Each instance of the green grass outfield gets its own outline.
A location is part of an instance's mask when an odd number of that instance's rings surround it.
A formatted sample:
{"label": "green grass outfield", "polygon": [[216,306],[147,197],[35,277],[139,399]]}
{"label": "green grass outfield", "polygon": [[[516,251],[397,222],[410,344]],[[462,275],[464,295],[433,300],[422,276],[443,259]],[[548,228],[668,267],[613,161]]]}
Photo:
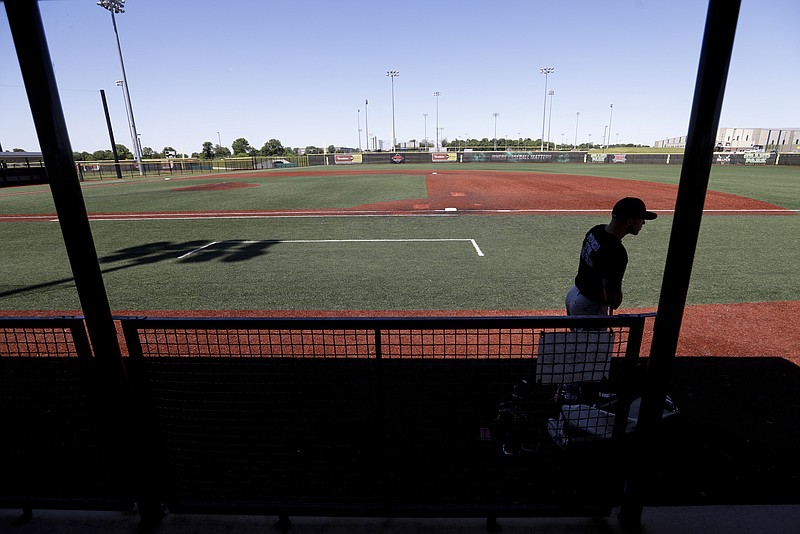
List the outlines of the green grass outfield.
{"label": "green grass outfield", "polygon": [[[461,215],[449,216],[413,216],[190,219],[183,220],[93,221],[92,228],[112,309],[119,310],[559,310],[574,276],[581,239],[591,225],[606,221],[609,216]],[[84,183],[83,188],[89,213],[239,210],[299,210],[338,208],[425,196],[424,172],[432,166],[357,166],[346,176],[310,176],[305,173],[343,167],[293,169],[291,173],[241,173],[228,177],[172,179],[152,178]],[[704,219],[689,297],[689,304],[798,300],[800,286],[796,275],[800,261],[800,216],[709,216]],[[79,306],[58,224],[47,219],[39,221],[0,222],[0,270],[0,310],[78,310]],[[624,241],[630,254],[624,308],[656,306],[673,217],[663,216]],[[800,168],[725,166],[712,168],[711,189],[767,201],[791,210],[800,210]],[[654,165],[572,165],[482,164],[443,167],[448,169],[576,174],[677,183],[681,167]],[[48,187],[32,186],[0,190],[0,215],[55,213]],[[170,190],[224,180],[250,182],[261,186],[222,191],[175,192]],[[371,169],[393,171],[390,175],[368,174]]]}

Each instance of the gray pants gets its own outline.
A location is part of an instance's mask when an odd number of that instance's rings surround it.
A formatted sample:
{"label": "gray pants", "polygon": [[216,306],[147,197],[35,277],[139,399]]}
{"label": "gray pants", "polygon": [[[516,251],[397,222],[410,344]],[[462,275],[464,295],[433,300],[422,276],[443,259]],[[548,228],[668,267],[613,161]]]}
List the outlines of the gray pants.
{"label": "gray pants", "polygon": [[598,304],[581,294],[577,287],[573,286],[567,293],[565,301],[567,315],[609,315],[609,306],[604,304]]}

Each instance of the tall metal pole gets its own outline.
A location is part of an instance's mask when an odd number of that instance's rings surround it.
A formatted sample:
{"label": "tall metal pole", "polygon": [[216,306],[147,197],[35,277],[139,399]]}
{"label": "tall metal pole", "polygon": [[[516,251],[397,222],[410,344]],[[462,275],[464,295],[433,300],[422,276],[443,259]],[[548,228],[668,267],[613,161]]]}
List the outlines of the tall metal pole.
{"label": "tall metal pole", "polygon": [[369,150],[370,144],[369,139],[370,139],[369,135],[368,122],[368,99],[365,99],[365,126],[366,146],[368,152]]}
{"label": "tall metal pole", "polygon": [[436,99],[436,148],[435,146],[436,151],[440,151],[440,145],[439,134],[440,130],[439,125],[439,98],[441,94],[439,91],[434,91],[433,95]]}
{"label": "tall metal pole", "polygon": [[386,72],[386,76],[390,77],[391,83],[392,109],[392,127],[393,137],[392,150],[395,151],[396,149],[396,144],[395,121],[395,110],[394,87],[394,78],[398,76],[399,72],[395,70],[390,70]]}
{"label": "tall metal pole", "polygon": [[637,425],[641,440],[638,449],[640,456],[634,459],[633,467],[638,469],[627,482],[625,495],[619,515],[620,520],[627,524],[638,525],[642,512],[647,466],[657,464],[661,458],[646,456],[657,449],[657,428],[660,423],[674,363],[703,213],[718,128],[740,7],[740,0],[710,0],[698,68],[692,107],[671,232],[646,376],[646,383]]}
{"label": "tall metal pole", "polygon": [[428,114],[426,113],[423,114],[424,120],[424,135],[423,139],[426,145],[426,149],[427,147],[427,118]]}
{"label": "tall metal pole", "polygon": [[548,150],[550,149],[551,126],[552,114],[552,106],[554,94],[555,94],[553,90],[548,91],[548,96],[550,96],[550,107],[549,112],[547,132],[547,136]]}
{"label": "tall metal pole", "polygon": [[574,149],[577,149],[578,143],[577,145],[578,135],[578,125],[580,113],[580,111],[576,112],[576,121],[575,140],[573,146]]}
{"label": "tall metal pole", "polygon": [[125,82],[122,80],[117,80],[116,85],[121,88],[124,102],[125,104],[126,115],[128,123],[129,132],[132,142],[134,146],[131,151],[135,159],[136,150],[135,146],[139,144],[134,142],[135,136],[131,123],[130,108],[128,101],[128,96],[124,88]]}
{"label": "tall metal pole", "polygon": [[360,108],[357,110],[358,114],[358,148],[360,153],[361,151],[361,146],[362,148],[361,141],[361,134],[362,130],[360,126]]}
{"label": "tall metal pole", "polygon": [[497,118],[499,115],[498,111],[493,113],[494,119],[494,146],[493,150],[497,152]]}
{"label": "tall metal pole", "polygon": [[610,115],[608,127],[608,136],[606,140],[607,141],[606,146],[607,149],[610,144],[610,143],[612,135],[612,129],[611,129],[613,114],[613,104],[614,103],[610,104]]}
{"label": "tall metal pole", "polygon": [[105,95],[105,91],[101,89],[100,93],[103,105],[110,140],[111,148],[115,163],[115,169],[118,180],[122,178],[121,169],[120,169],[118,153],[116,147],[111,121],[108,109],[107,100]]}
{"label": "tall metal pole", "polygon": [[124,88],[132,137],[134,156],[139,168],[140,175],[144,174],[142,163],[141,151],[139,147],[138,136],[129,91],[129,87],[126,74],[119,36],[115,19],[115,12],[120,13],[124,13],[123,5],[125,1],[118,1],[103,0],[96,3],[110,12],[122,71]]}
{"label": "tall metal pole", "polygon": [[544,94],[543,115],[542,134],[541,151],[544,151],[545,125],[545,123],[547,104],[547,94],[548,96],[547,87],[548,75],[554,72],[554,67],[544,67],[540,69],[540,74],[545,74],[545,87]]}

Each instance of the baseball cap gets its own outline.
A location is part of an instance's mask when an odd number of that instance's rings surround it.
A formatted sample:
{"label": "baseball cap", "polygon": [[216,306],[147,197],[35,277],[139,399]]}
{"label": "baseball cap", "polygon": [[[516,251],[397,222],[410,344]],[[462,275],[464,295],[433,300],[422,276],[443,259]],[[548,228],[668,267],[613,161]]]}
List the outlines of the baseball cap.
{"label": "baseball cap", "polygon": [[633,197],[625,197],[617,202],[614,206],[612,212],[612,216],[617,219],[627,219],[631,218],[638,219],[652,220],[657,218],[657,214],[646,210],[645,204],[641,199]]}

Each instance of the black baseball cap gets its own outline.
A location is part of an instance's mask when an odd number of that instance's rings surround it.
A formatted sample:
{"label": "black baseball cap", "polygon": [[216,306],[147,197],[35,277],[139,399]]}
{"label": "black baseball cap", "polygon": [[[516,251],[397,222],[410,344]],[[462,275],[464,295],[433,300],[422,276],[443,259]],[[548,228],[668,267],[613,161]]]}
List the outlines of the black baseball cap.
{"label": "black baseball cap", "polygon": [[646,210],[645,204],[641,199],[633,197],[625,197],[617,202],[614,206],[612,212],[612,216],[616,219],[639,219],[652,220],[657,218],[657,214]]}

